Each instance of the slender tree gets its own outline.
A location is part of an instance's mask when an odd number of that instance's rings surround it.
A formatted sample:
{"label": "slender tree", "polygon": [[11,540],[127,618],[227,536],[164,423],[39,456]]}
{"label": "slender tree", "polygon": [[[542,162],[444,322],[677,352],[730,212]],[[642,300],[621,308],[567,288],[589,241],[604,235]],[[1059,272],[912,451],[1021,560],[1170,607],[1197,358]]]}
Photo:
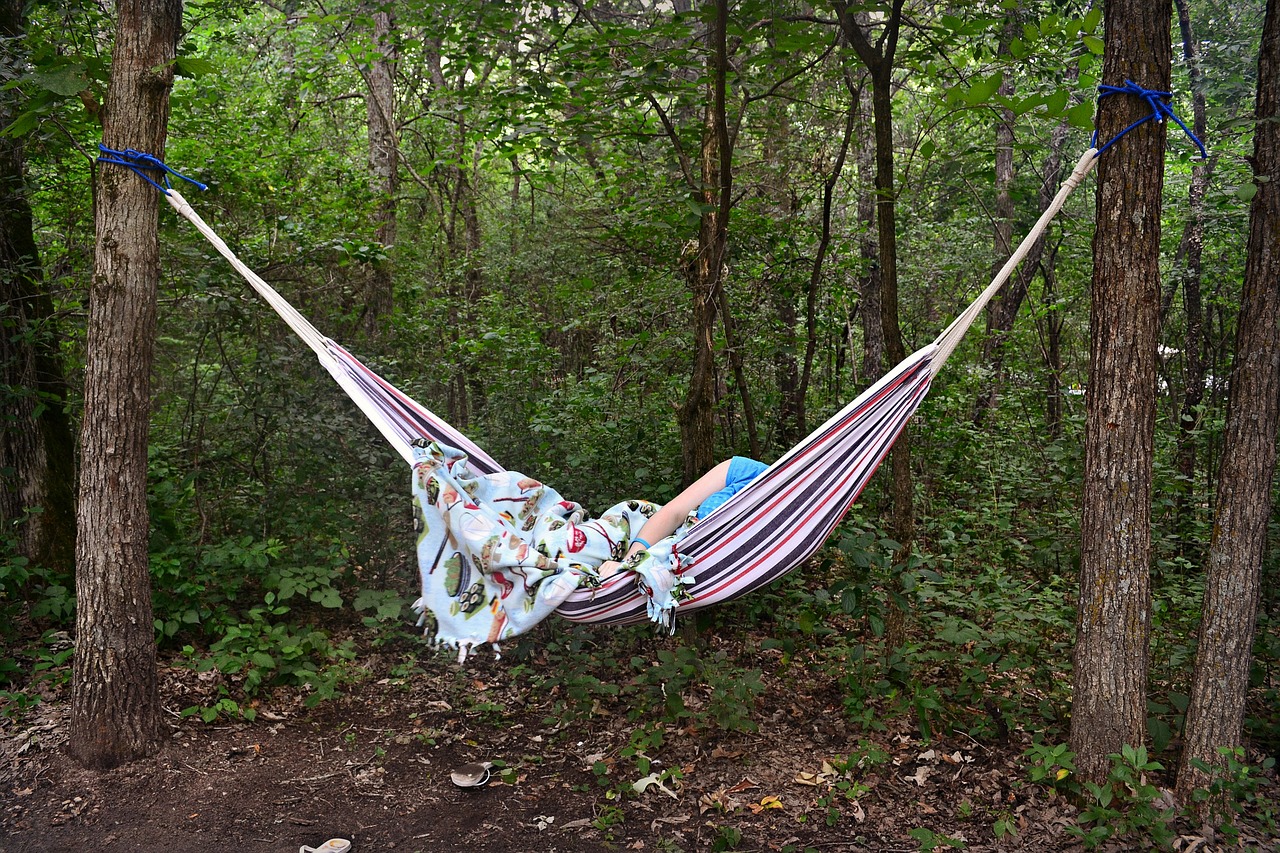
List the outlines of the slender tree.
{"label": "slender tree", "polygon": [[1249,241],[1219,478],[1218,497],[1208,559],[1203,611],[1189,705],[1186,713],[1184,746],[1176,788],[1186,802],[1195,789],[1205,787],[1211,775],[1197,765],[1222,766],[1226,760],[1217,750],[1240,746],[1260,588],[1261,563],[1270,511],[1280,405],[1280,1],[1268,0],[1259,59],[1253,168],[1258,181],[1251,208]]}
{"label": "slender tree", "polygon": [[[893,0],[887,15],[879,23],[879,33],[873,44],[870,26],[863,24],[849,3],[835,2],[835,8],[845,38],[867,69],[872,82],[872,107],[875,137],[876,189],[876,223],[878,242],[880,321],[885,357],[890,364],[901,362],[906,356],[899,320],[898,302],[896,219],[896,196],[894,181],[892,78],[902,19],[903,0]],[[909,553],[914,535],[914,504],[910,438],[906,431],[896,441],[891,456],[893,510],[891,520],[892,531],[901,546],[894,563],[901,564]],[[893,649],[905,643],[905,613],[896,605],[889,608],[886,622],[887,644]]]}
{"label": "slender tree", "polygon": [[[1214,160],[1194,162],[1188,196],[1188,217],[1177,254],[1184,264],[1170,278],[1170,286],[1181,284],[1185,322],[1183,353],[1184,378],[1177,444],[1177,468],[1184,482],[1177,498],[1177,514],[1180,522],[1186,512],[1189,494],[1196,478],[1196,431],[1199,424],[1199,409],[1204,389],[1205,363],[1203,348],[1204,311],[1202,301],[1202,263],[1205,216],[1205,200]],[[1193,110],[1193,129],[1200,138],[1205,138],[1207,127],[1207,110],[1204,73],[1199,56],[1200,50],[1193,31],[1188,0],[1175,0],[1184,53],[1190,79]],[[1168,301],[1161,305],[1163,316]]]}
{"label": "slender tree", "polygon": [[[43,285],[41,263],[34,237],[31,208],[28,201],[22,140],[6,135],[0,138],[0,387],[6,415],[0,423],[0,522],[9,530],[16,524],[20,553],[34,564],[69,573],[74,566],[75,502],[74,436],[66,410],[66,389],[51,298]],[[23,3],[12,0],[0,1],[0,60],[7,75],[20,76],[25,62]],[[17,89],[0,90],[0,126],[10,126],[20,105]]]}
{"label": "slender tree", "polygon": [[[1149,121],[1124,137],[1102,156],[1099,167],[1093,261],[1089,389],[1087,394],[1079,607],[1074,662],[1071,743],[1082,779],[1101,783],[1109,772],[1109,754],[1144,740],[1146,727],[1146,688],[1150,626],[1150,506],[1155,406],[1155,353],[1159,306],[1159,251],[1166,128],[1163,122]],[[1131,0],[1115,0],[1106,4],[1103,82],[1121,85],[1128,79],[1150,89],[1167,91],[1171,73],[1170,4]],[[1099,140],[1107,140],[1151,111],[1144,99],[1120,94],[1102,98],[1097,121]]]}
{"label": "slender tree", "polygon": [[709,0],[711,12],[707,36],[709,70],[700,159],[702,212],[695,254],[685,263],[686,275],[693,298],[693,327],[694,353],[692,373],[685,399],[678,411],[678,422],[682,441],[683,479],[685,484],[692,483],[716,463],[714,436],[715,365],[714,349],[715,323],[723,285],[723,274],[728,238],[728,221],[732,204],[732,150],[726,113],[728,0]]}
{"label": "slender tree", "polygon": [[[377,240],[388,249],[395,243],[397,230],[398,146],[395,112],[396,99],[395,86],[396,52],[393,36],[395,28],[394,16],[387,6],[371,11],[372,31],[375,53],[365,69],[367,129],[369,149],[368,159],[371,185],[376,197],[374,216]],[[374,264],[367,287],[364,311],[364,323],[367,330],[376,331],[378,318],[390,312],[393,300],[393,285],[390,267],[384,261]]]}
{"label": "slender tree", "polygon": [[[97,237],[88,326],[81,447],[82,467],[78,505],[76,653],[73,676],[70,751],[85,767],[105,769],[151,753],[157,745],[160,728],[155,647],[148,565],[149,515],[146,498],[148,431],[159,268],[157,192],[144,181],[121,167],[101,167],[97,176],[95,222]],[[181,0],[124,0],[119,4],[109,87],[103,109],[103,143],[114,149],[132,148],[163,157],[175,52],[182,16]]]}

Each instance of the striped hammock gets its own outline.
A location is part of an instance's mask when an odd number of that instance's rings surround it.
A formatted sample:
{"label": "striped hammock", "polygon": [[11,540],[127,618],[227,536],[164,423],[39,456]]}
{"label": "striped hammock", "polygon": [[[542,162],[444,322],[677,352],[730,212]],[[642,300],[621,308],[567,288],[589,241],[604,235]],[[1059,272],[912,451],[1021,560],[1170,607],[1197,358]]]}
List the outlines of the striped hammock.
{"label": "striped hammock", "polygon": [[[922,401],[934,377],[992,297],[997,293],[1095,163],[1096,149],[1091,148],[1082,156],[1050,205],[987,288],[931,344],[915,352],[782,457],[706,519],[693,527],[679,544],[680,552],[691,558],[692,597],[679,603],[681,612],[729,601],[778,579],[813,555],[851,507]],[[177,191],[170,188],[165,195],[176,211],[189,220],[312,349],[336,381],[411,466],[414,462],[413,441],[425,438],[463,450],[476,474],[492,474],[504,469],[474,442],[369,369],[342,347],[321,334],[272,287],[241,262]],[[646,620],[646,599],[630,576],[620,572],[597,588],[575,590],[556,612],[576,622],[622,624]]]}

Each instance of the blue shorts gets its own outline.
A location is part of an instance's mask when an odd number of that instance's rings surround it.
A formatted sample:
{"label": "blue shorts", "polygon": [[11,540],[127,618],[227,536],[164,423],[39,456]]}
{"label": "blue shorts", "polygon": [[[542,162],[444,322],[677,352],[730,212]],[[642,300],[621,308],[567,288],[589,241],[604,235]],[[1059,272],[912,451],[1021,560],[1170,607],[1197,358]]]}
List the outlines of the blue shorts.
{"label": "blue shorts", "polygon": [[734,456],[731,461],[727,473],[725,487],[709,496],[698,506],[697,516],[700,520],[704,519],[752,481],[769,466],[763,463],[746,457]]}

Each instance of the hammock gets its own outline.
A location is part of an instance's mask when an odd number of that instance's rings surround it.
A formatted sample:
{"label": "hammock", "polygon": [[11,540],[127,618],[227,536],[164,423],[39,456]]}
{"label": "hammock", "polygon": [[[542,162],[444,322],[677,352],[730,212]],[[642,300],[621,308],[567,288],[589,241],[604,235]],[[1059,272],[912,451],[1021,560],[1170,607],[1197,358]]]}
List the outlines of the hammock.
{"label": "hammock", "polygon": [[[679,551],[691,564],[684,579],[691,595],[677,604],[681,612],[729,601],[774,581],[811,557],[848,511],[921,402],[935,376],[992,297],[1000,289],[1093,166],[1098,149],[1091,148],[1082,156],[1054,199],[987,288],[933,342],[909,356],[679,540]],[[323,366],[409,464],[415,464],[415,444],[424,438],[465,452],[469,468],[480,476],[505,470],[479,446],[365,366],[341,346],[321,334],[274,289],[240,261],[174,188],[164,193],[177,212],[189,220],[313,350]],[[630,573],[619,573],[594,588],[577,588],[555,609],[562,617],[578,622],[620,624],[644,621],[650,601]],[[420,559],[424,582],[437,566]],[[485,638],[445,638],[466,647]]]}

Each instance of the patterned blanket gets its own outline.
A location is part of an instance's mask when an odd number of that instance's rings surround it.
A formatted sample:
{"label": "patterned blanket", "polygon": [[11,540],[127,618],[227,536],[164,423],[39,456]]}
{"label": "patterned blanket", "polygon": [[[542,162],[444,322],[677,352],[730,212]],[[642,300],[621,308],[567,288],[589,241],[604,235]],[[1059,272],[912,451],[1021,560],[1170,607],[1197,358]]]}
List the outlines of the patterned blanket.
{"label": "patterned blanket", "polygon": [[[598,567],[606,560],[623,558],[633,537],[659,507],[647,501],[631,501],[615,505],[593,520],[579,504],[565,500],[554,490],[537,480],[512,471],[480,476],[469,469],[464,452],[435,442],[419,442],[414,449],[413,490],[422,596],[413,606],[422,614],[421,625],[434,616],[436,641],[458,648],[460,662],[477,644],[496,643],[529,630],[553,612],[577,587],[599,585]],[[669,628],[677,600],[687,596],[685,568],[674,547],[679,535],[663,540],[627,563],[624,570],[633,573],[640,588],[649,598],[649,615]]]}

